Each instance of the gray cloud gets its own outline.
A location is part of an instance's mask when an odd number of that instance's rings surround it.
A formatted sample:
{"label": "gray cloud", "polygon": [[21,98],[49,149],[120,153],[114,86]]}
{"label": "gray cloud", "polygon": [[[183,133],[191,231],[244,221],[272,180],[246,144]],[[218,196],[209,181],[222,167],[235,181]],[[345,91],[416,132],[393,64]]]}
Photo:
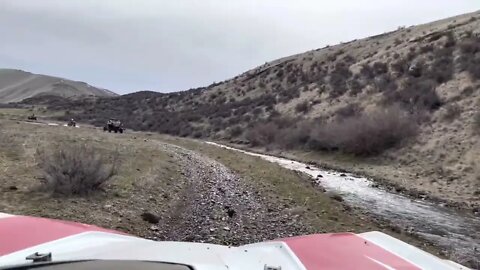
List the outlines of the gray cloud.
{"label": "gray cloud", "polygon": [[178,0],[174,1],[110,0],[97,1],[91,0],[2,0],[0,4],[0,66],[24,69],[30,71],[81,80],[122,93],[146,89],[160,91],[172,91],[207,85],[212,82],[226,79],[270,60],[336,43],[392,30],[401,25],[412,25],[480,9],[480,2],[471,0],[424,0],[420,1],[406,0],[391,1],[365,0],[324,1],[318,0]]}

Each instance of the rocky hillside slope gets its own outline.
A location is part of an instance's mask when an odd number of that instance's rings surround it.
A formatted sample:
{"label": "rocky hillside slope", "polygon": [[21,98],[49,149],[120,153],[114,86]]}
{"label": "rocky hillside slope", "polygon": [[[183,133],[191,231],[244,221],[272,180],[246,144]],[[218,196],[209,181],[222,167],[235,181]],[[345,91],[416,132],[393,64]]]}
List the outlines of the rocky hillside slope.
{"label": "rocky hillside slope", "polygon": [[[402,28],[376,36],[310,51],[270,62],[226,81],[213,84],[207,87],[169,94],[142,92],[112,98],[89,101],[58,99],[48,102],[51,109],[69,109],[64,118],[72,117],[95,124],[103,124],[108,117],[119,117],[129,128],[162,132],[178,136],[207,137],[274,149],[310,151],[345,154],[356,158],[356,162],[372,162],[409,173],[396,179],[406,187],[471,206],[480,205],[480,145],[478,141],[480,130],[480,11],[423,25]],[[34,99],[28,103],[40,102]]]}
{"label": "rocky hillside slope", "polygon": [[104,97],[115,96],[116,94],[107,90],[94,87],[83,82],[73,81],[56,77],[34,74],[20,70],[6,69],[0,69],[0,103],[20,102],[24,99],[40,95],[54,95],[64,97],[95,96],[100,96]]}

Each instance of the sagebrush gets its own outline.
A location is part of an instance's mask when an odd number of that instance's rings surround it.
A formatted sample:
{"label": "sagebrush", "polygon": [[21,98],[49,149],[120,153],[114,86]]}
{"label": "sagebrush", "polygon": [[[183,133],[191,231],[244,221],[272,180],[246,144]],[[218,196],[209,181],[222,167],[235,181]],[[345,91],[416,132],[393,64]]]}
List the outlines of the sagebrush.
{"label": "sagebrush", "polygon": [[39,166],[43,175],[41,182],[42,189],[59,195],[86,195],[99,190],[102,190],[104,185],[110,178],[116,174],[117,170],[118,153],[115,152],[112,157],[108,157],[95,148],[86,144],[80,143],[63,143],[50,150],[46,149],[41,149],[37,150],[37,156],[39,160]]}
{"label": "sagebrush", "polygon": [[380,108],[370,112],[361,114],[357,112],[344,117],[337,117],[330,121],[326,121],[321,119],[309,120],[278,118],[272,121],[258,123],[248,130],[246,138],[252,146],[268,146],[273,145],[285,149],[300,148],[317,151],[337,151],[361,156],[376,155],[399,144],[403,141],[416,135],[418,131],[419,116],[407,113],[398,106],[384,108]]}
{"label": "sagebrush", "polygon": [[322,125],[316,126],[312,131],[309,142],[309,147],[315,150],[340,151],[346,153],[364,156],[379,154],[388,149],[397,145],[406,139],[415,136],[418,131],[418,126],[414,117],[395,107],[391,108],[381,109],[365,114],[344,119],[345,120],[332,122]]}

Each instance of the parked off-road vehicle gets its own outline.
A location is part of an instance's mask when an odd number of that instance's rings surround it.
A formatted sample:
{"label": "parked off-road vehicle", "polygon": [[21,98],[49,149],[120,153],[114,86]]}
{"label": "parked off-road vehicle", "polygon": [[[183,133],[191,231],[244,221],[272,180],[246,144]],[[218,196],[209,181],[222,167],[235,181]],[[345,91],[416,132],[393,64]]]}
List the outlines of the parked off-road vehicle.
{"label": "parked off-road vehicle", "polygon": [[36,118],[35,114],[31,114],[33,115],[29,115],[27,118],[28,120],[35,121],[37,120],[37,116]]}
{"label": "parked off-road vehicle", "polygon": [[104,126],[103,130],[106,131],[110,132],[114,131],[116,133],[123,133],[124,129],[122,122],[116,119],[111,119],[109,120],[108,120],[106,125]]}

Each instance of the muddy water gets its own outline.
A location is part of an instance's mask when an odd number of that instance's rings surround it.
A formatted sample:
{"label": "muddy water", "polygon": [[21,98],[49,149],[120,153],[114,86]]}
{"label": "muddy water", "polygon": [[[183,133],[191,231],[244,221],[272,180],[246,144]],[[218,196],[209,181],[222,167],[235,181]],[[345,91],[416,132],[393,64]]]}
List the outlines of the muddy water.
{"label": "muddy water", "polygon": [[366,178],[358,178],[347,173],[343,174],[333,171],[328,171],[306,164],[282,158],[254,153],[214,143],[208,142],[210,144],[258,157],[271,162],[276,163],[285,168],[305,173],[313,177],[319,185],[323,186],[326,190],[341,194],[347,204],[360,208],[391,223],[416,233],[440,247],[454,254],[454,260],[465,262],[480,261],[480,217],[459,213],[453,209],[448,208],[423,200],[415,200],[399,194],[392,193],[383,189],[374,187],[374,182]]}

